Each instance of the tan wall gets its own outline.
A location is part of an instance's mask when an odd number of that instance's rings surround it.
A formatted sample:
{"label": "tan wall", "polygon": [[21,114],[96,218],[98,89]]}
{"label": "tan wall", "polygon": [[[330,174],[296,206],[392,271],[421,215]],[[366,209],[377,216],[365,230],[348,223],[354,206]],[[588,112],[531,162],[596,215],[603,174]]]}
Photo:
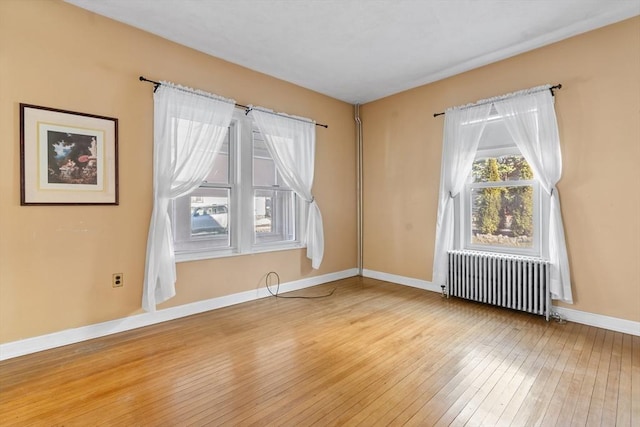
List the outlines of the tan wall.
{"label": "tan wall", "polygon": [[433,118],[432,114],[448,107],[547,83],[563,83],[563,88],[557,93],[556,102],[564,164],[559,188],[573,278],[574,309],[640,322],[640,142],[640,18],[636,18],[594,31],[503,61],[364,105],[361,110],[364,129],[364,268],[431,281],[442,141],[443,117]]}
{"label": "tan wall", "polygon": [[[140,306],[147,232],[152,204],[152,84],[138,82],[138,76],[167,80],[230,97],[243,104],[251,103],[329,123],[329,129],[318,128],[315,193],[322,211],[325,228],[325,258],[320,270],[312,271],[303,251],[297,250],[178,264],[177,296],[158,308],[163,308],[263,287],[266,272],[276,270],[284,282],[356,267],[354,122],[350,105],[197,52],[56,0],[1,0],[0,5],[0,217],[0,342],[7,342],[141,313]],[[20,206],[19,109],[20,102],[119,118],[120,206]],[[111,288],[111,274],[124,272],[125,288]]]}

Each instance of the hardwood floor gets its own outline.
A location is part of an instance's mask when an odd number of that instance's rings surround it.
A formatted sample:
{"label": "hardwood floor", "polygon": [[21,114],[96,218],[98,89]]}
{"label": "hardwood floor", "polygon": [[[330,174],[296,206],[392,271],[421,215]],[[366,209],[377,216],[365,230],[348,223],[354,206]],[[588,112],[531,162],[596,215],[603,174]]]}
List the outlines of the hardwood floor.
{"label": "hardwood floor", "polygon": [[544,318],[454,299],[442,299],[438,294],[370,279],[352,278],[297,292],[293,295],[318,295],[336,287],[335,295],[322,299],[264,299],[23,357],[0,362],[0,425],[111,425],[118,426],[229,425],[254,426],[398,425],[421,426],[459,425],[568,426],[640,426],[640,337],[574,324],[546,323]]}

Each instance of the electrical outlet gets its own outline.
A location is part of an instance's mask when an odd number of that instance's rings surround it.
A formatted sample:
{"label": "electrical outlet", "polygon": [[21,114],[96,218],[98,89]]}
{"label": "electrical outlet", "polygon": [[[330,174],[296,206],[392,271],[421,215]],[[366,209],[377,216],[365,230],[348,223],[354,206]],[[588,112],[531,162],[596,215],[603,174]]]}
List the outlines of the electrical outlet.
{"label": "electrical outlet", "polygon": [[122,287],[124,283],[123,277],[123,273],[114,273],[112,276],[112,287]]}

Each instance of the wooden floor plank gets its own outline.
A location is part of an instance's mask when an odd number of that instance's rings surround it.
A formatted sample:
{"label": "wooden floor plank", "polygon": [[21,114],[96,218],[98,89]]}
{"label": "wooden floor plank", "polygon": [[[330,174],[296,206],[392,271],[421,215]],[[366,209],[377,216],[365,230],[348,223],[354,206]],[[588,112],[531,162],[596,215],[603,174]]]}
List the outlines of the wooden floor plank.
{"label": "wooden floor plank", "polygon": [[[241,421],[249,423],[256,412],[265,421],[269,420],[268,414],[276,411],[281,414],[287,409],[294,405],[296,400],[304,399],[304,392],[312,393],[319,388],[325,388],[330,384],[346,376],[356,375],[359,370],[371,365],[378,365],[375,361],[385,356],[385,347],[388,338],[393,336],[395,331],[406,323],[405,312],[413,303],[405,304],[405,307],[399,307],[379,316],[369,316],[361,317],[356,321],[350,322],[352,332],[361,335],[359,331],[371,329],[370,322],[377,318],[383,321],[381,326],[367,334],[367,338],[360,342],[353,340],[347,333],[343,347],[336,347],[334,338],[323,340],[329,347],[323,345],[315,353],[323,357],[317,358],[321,363],[312,366],[306,358],[301,366],[297,367],[298,375],[290,382],[275,390],[270,394],[263,394],[259,401],[244,406],[252,413],[248,414],[243,408],[237,408],[231,413],[222,416],[218,414],[216,421],[220,423]],[[297,395],[292,397],[288,395],[288,391],[296,389]],[[327,363],[327,358],[331,359],[332,363]],[[206,412],[200,415],[209,417]],[[346,358],[347,354],[355,357]]]}
{"label": "wooden floor plank", "polygon": [[333,297],[309,300],[267,298],[114,335],[0,362],[0,426],[47,425],[227,425],[256,426],[499,425],[531,426],[540,425],[640,425],[640,338],[582,325],[547,323],[544,318],[456,299],[443,299],[436,293],[366,278],[352,278],[296,292],[300,294],[321,294],[336,287]]}
{"label": "wooden floor plank", "polygon": [[559,395],[563,397],[562,406],[557,417],[557,424],[562,425],[570,425],[573,419],[574,413],[579,397],[579,393],[582,387],[584,381],[596,336],[596,329],[583,326],[575,332],[580,334],[583,339],[574,346],[574,357],[577,363],[569,365],[569,369],[565,370],[566,374],[572,378],[565,378],[565,388],[561,390]]}
{"label": "wooden floor plank", "polygon": [[448,374],[450,378],[443,387],[428,399],[424,395],[416,396],[411,404],[401,411],[397,411],[393,422],[426,425],[433,425],[450,406],[451,402],[471,386],[472,382],[499,356],[495,350],[502,341],[512,339],[509,335],[510,329],[496,325],[496,329],[492,331],[485,331],[494,336],[490,342],[483,340],[481,335],[476,335],[462,351],[455,364],[463,366],[454,377]]}
{"label": "wooden floor plank", "polygon": [[549,327],[546,332],[547,339],[540,341],[542,347],[537,351],[532,352],[531,357],[536,358],[529,362],[528,368],[524,373],[524,377],[512,395],[501,416],[496,423],[496,426],[507,426],[516,425],[520,423],[517,415],[521,407],[528,405],[529,394],[533,386],[548,358],[550,348],[556,345],[560,335],[557,331],[557,328]]}
{"label": "wooden floor plank", "polygon": [[574,324],[571,323],[560,326],[557,330],[561,337],[548,350],[548,356],[542,368],[538,373],[526,399],[527,403],[521,406],[516,414],[515,419],[523,425],[541,425],[544,416],[547,410],[551,400],[570,350],[575,342],[575,332],[579,327]]}
{"label": "wooden floor plank", "polygon": [[[543,418],[542,425],[567,425],[571,419],[571,410],[569,410],[567,399],[570,399],[569,393],[571,392],[573,386],[577,388],[573,381],[581,356],[585,339],[585,332],[586,327],[583,325],[579,325],[574,329],[573,334],[576,338],[576,340],[572,347],[567,349],[568,356],[562,368],[562,371],[559,376],[552,396],[551,397]],[[567,421],[561,418],[566,415]],[[565,411],[563,412],[563,406],[565,406]]]}
{"label": "wooden floor plank", "polygon": [[592,344],[588,361],[582,376],[582,382],[575,399],[575,404],[572,409],[568,407],[564,408],[567,410],[572,410],[572,416],[571,425],[578,426],[583,426],[586,424],[590,405],[596,379],[596,375],[606,331],[602,329],[592,328],[595,332],[595,338]]}
{"label": "wooden floor plank", "polygon": [[[414,368],[413,372],[421,370],[425,377],[431,375],[439,369],[449,364],[450,360],[455,360],[458,356],[454,349],[463,344],[467,336],[474,336],[478,328],[486,328],[484,321],[478,322],[476,317],[475,324],[467,323],[469,321],[473,322],[474,319],[467,316],[467,312],[458,312],[456,317],[443,318],[443,322],[452,332],[442,337],[444,340],[434,340],[427,343],[432,349],[435,345],[439,351],[447,355],[446,357],[430,357],[426,360],[421,360],[419,365]],[[364,411],[369,411],[375,407],[375,402],[380,401],[383,395],[399,383],[383,378],[384,382],[379,380],[369,385],[364,393],[358,393],[337,411],[333,411],[318,422],[319,425],[346,423]]]}
{"label": "wooden floor plank", "polygon": [[[492,426],[503,425],[510,425],[515,414],[515,409],[510,416],[506,412],[512,401],[516,401],[519,399],[517,392],[525,381],[535,370],[536,362],[541,354],[546,351],[549,336],[542,336],[532,334],[531,343],[527,348],[521,349],[522,353],[519,357],[524,361],[519,365],[514,365],[515,371],[508,383],[503,382],[501,387],[495,387],[492,393],[494,394],[492,407],[487,408],[487,415],[482,421],[482,425]],[[519,403],[513,407],[517,408],[521,405]]]}
{"label": "wooden floor plank", "polygon": [[[311,406],[304,401],[289,411],[288,416],[281,417],[277,421],[290,425],[298,425],[316,422],[321,418],[328,415],[327,408],[331,408],[331,414],[335,416],[340,415],[340,408],[347,408],[352,405],[353,399],[365,396],[372,390],[379,391],[394,380],[408,372],[413,372],[419,366],[428,363],[432,356],[425,348],[423,340],[424,336],[433,333],[434,325],[423,325],[416,329],[401,328],[402,333],[408,333],[405,339],[395,344],[395,346],[402,346],[403,352],[390,351],[385,353],[383,359],[376,366],[376,370],[363,370],[359,374],[344,378],[328,387],[325,393],[313,396]],[[444,313],[443,309],[431,312],[430,315],[440,316]],[[406,357],[407,354],[413,354],[415,357]],[[349,389],[355,391],[350,393]]]}
{"label": "wooden floor plank", "polygon": [[[632,336],[632,354],[631,377],[631,425],[636,426],[640,425],[640,336]],[[627,393],[629,391],[623,390]]]}
{"label": "wooden floor plank", "polygon": [[527,346],[528,334],[519,334],[519,338],[512,340],[508,345],[499,350],[500,357],[489,367],[491,373],[475,391],[474,395],[467,402],[465,406],[453,421],[451,425],[479,425],[486,415],[486,406],[492,406],[494,402],[490,400],[491,393],[501,380],[505,378],[509,380],[512,373],[512,366],[517,365],[522,362],[520,359],[520,353],[517,351],[520,346]]}
{"label": "wooden floor plank", "polygon": [[623,333],[622,338],[622,344],[620,360],[620,371],[619,388],[620,392],[618,396],[616,420],[614,425],[621,427],[626,427],[631,426],[632,396],[632,385],[631,381],[632,377],[632,337]]}
{"label": "wooden floor plank", "polygon": [[447,351],[442,353],[441,361],[438,365],[431,364],[430,371],[431,375],[414,376],[412,372],[406,372],[402,380],[379,395],[378,399],[384,400],[384,405],[374,404],[368,405],[366,409],[361,411],[353,420],[364,426],[379,423],[385,425],[391,423],[403,424],[404,418],[424,405],[424,401],[430,401],[441,390],[448,385],[452,378],[460,377],[468,366],[474,363],[474,359],[482,356],[481,350],[476,354],[472,354],[479,347],[479,343],[471,330],[466,329],[468,340],[457,340],[461,346],[449,347]]}
{"label": "wooden floor plank", "polygon": [[523,380],[523,374],[527,368],[526,362],[528,356],[534,352],[536,347],[536,343],[540,341],[540,336],[536,334],[527,334],[527,338],[520,343],[517,348],[513,350],[512,362],[507,368],[505,372],[475,412],[471,420],[472,424],[493,426],[497,424],[505,409],[512,397],[514,392]]}
{"label": "wooden floor plank", "polygon": [[610,331],[606,331],[604,340],[596,373],[596,376],[588,412],[586,425],[592,426],[596,426],[602,425],[602,416],[604,408],[606,388],[607,384],[612,354],[614,332]]}
{"label": "wooden floor plank", "polygon": [[613,343],[606,386],[601,424],[604,425],[616,425],[619,398],[621,369],[622,365],[622,349],[623,333],[615,332],[613,339]]}

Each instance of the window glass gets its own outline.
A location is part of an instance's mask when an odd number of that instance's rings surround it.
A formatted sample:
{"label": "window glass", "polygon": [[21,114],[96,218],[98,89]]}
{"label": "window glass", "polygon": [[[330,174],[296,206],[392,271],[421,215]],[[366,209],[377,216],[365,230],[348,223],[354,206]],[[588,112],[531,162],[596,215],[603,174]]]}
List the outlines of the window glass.
{"label": "window glass", "polygon": [[533,173],[529,165],[522,155],[504,155],[494,157],[476,159],[473,164],[472,169],[472,178],[473,182],[485,182],[508,181],[528,180],[533,179]]}
{"label": "window glass", "polygon": [[533,213],[533,186],[523,186],[476,188],[471,188],[471,243],[481,245],[512,247],[533,248],[534,231],[533,226],[534,222]]}
{"label": "window glass", "polygon": [[278,242],[285,242],[295,240],[295,196],[293,192],[289,190],[275,189],[256,189],[254,193],[254,244],[260,244]]}
{"label": "window glass", "polygon": [[253,161],[253,178],[254,186],[275,186],[277,181],[276,178],[276,169],[275,164],[271,158],[260,158],[254,156]]}
{"label": "window glass", "polygon": [[228,216],[229,190],[223,189],[205,189],[203,192],[210,195],[206,196],[190,196],[191,204],[190,208],[191,214],[191,236],[215,235],[228,234],[228,230],[229,220]]}
{"label": "window glass", "polygon": [[539,232],[537,224],[539,205],[537,194],[537,186],[530,167],[524,158],[518,154],[509,154],[492,157],[477,158],[474,162],[467,189],[467,213],[468,229],[467,242],[472,247],[502,249],[508,252],[521,250],[532,251],[537,248],[536,241]]}
{"label": "window glass", "polygon": [[253,134],[253,180],[254,186],[284,186],[283,181],[271,156],[264,141],[263,137],[257,129],[254,129]]}
{"label": "window glass", "polygon": [[229,137],[227,137],[214,161],[214,164],[211,170],[205,179],[205,183],[224,184],[229,184],[230,180],[230,171],[229,164],[230,166],[229,145]]}
{"label": "window glass", "polygon": [[229,249],[231,245],[231,230],[232,220],[230,206],[230,198],[231,192],[229,188],[206,187],[202,186],[189,195],[176,199],[173,205],[174,242],[176,251],[197,251],[215,249]]}

